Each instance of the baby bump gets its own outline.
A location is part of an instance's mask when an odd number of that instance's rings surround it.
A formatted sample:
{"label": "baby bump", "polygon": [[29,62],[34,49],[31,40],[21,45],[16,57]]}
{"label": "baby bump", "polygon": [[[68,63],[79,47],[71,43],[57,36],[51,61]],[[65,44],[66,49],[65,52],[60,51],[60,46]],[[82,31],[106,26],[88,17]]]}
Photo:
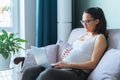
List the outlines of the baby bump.
{"label": "baby bump", "polygon": [[85,51],[81,50],[72,50],[69,55],[65,58],[62,60],[66,62],[78,63],[83,62],[89,60],[91,56],[91,52],[84,50]]}

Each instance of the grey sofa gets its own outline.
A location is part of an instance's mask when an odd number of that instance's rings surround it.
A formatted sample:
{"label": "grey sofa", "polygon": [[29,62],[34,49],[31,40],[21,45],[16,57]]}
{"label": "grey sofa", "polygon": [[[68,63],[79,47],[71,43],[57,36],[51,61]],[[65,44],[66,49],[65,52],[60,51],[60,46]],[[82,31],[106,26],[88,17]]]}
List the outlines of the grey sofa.
{"label": "grey sofa", "polygon": [[[98,65],[91,73],[89,77],[88,76],[88,80],[120,80],[120,58],[119,60],[120,54],[120,29],[108,29],[108,34],[109,32],[108,39],[108,49],[105,53]],[[48,58],[52,64],[53,63],[54,63],[62,59],[60,57],[62,51],[66,48],[71,46],[75,39],[76,40],[81,34],[85,33],[85,32],[84,28],[75,28],[77,29],[73,29],[67,42],[65,43],[61,43],[61,41],[59,41],[55,44],[51,45],[49,45],[41,48],[45,48],[46,52],[47,52]],[[22,58],[19,57],[15,58],[14,62],[17,64],[21,61],[23,62],[24,61],[23,67],[26,69],[27,68],[26,65],[31,66],[36,66],[37,64],[36,59],[34,59],[34,55],[31,55],[31,50],[29,50],[25,58],[22,57]],[[30,61],[31,59],[29,58],[32,58],[32,61]],[[21,74],[23,73],[21,72],[20,72]],[[34,53],[33,50],[32,52]]]}

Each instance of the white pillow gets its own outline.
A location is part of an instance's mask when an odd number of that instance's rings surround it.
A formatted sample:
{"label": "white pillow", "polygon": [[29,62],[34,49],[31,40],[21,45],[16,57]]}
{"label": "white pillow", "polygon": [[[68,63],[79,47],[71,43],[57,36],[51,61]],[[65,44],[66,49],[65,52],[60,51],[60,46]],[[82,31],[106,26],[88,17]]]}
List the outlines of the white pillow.
{"label": "white pillow", "polygon": [[37,64],[37,65],[41,64],[42,54],[46,54],[46,49],[44,47],[38,48],[34,46],[31,46],[31,52],[33,55]]}
{"label": "white pillow", "polygon": [[120,79],[120,50],[115,49],[111,49],[107,51],[101,60],[98,65],[93,71],[90,75],[88,79],[89,80],[116,80]]}

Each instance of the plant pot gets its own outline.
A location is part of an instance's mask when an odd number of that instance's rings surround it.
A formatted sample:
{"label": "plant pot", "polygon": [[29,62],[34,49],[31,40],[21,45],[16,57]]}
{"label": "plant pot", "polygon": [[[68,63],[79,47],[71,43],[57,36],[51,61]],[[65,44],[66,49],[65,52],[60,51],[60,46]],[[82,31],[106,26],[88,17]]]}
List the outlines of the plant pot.
{"label": "plant pot", "polygon": [[11,56],[10,55],[7,59],[3,58],[3,57],[0,53],[0,70],[3,70],[11,68],[10,67]]}

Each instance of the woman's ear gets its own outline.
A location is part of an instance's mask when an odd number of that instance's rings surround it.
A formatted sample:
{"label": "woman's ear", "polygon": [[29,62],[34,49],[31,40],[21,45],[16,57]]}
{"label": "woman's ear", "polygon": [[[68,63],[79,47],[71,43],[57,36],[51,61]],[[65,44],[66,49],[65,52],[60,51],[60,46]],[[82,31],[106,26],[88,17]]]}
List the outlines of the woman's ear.
{"label": "woman's ear", "polygon": [[97,25],[99,23],[99,19],[96,19],[95,22]]}

